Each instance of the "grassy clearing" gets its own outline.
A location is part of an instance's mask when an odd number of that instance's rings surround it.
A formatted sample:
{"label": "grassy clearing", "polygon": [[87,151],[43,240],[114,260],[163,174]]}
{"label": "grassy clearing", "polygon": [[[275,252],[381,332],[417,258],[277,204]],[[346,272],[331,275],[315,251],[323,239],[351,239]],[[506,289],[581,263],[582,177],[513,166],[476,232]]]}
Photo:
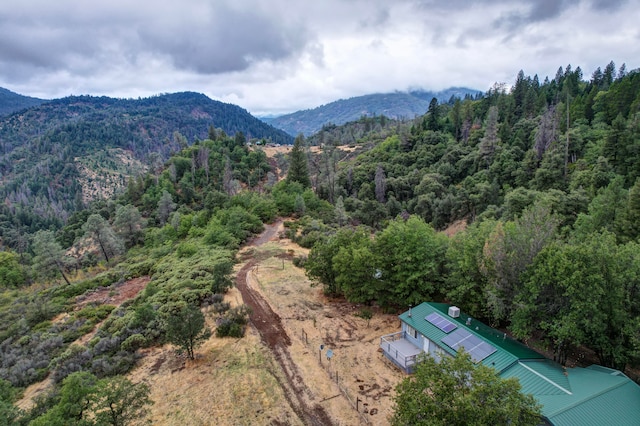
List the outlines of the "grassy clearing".
{"label": "grassy clearing", "polygon": [[[367,413],[363,415],[372,425],[388,426],[388,418],[393,412],[393,398],[395,386],[404,376],[401,372],[387,365],[378,348],[380,336],[397,331],[400,325],[396,315],[385,314],[372,307],[373,317],[368,321],[358,316],[364,306],[347,303],[342,300],[331,300],[325,297],[320,286],[313,286],[305,275],[304,270],[293,265],[289,259],[274,256],[264,260],[247,276],[251,284],[261,292],[280,316],[292,342],[290,353],[305,381],[318,402],[346,391],[353,404],[359,398],[361,414],[366,406]],[[341,396],[320,403],[341,424],[360,424],[362,420],[346,398]],[[265,251],[277,254],[288,253],[293,250],[295,256],[306,255],[308,251],[285,239],[260,246],[254,255],[260,256]],[[329,363],[325,352],[330,347],[335,355]],[[339,390],[335,383],[336,371],[343,391]],[[324,351],[319,351],[320,343],[324,345]],[[301,337],[304,329],[306,339]]]}
{"label": "grassy clearing", "polygon": [[[149,418],[153,424],[208,425],[253,425],[277,423],[296,425],[301,424],[287,402],[278,382],[280,373],[272,356],[262,344],[258,335],[249,328],[243,339],[221,339],[213,337],[197,350],[197,360],[189,361],[179,357],[171,347],[149,349],[141,364],[129,376],[132,381],[146,381],[151,386],[151,398],[155,401]],[[234,288],[224,299],[234,305],[242,298]]]}

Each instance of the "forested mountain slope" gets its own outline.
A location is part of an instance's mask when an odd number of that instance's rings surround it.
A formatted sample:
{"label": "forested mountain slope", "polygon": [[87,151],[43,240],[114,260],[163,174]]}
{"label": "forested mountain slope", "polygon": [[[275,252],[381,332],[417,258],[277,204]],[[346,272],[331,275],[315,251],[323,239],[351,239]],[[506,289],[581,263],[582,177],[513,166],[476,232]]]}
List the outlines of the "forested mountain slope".
{"label": "forested mountain slope", "polygon": [[[612,74],[612,70],[597,70],[590,81],[583,81],[580,67],[573,71],[570,66],[559,70],[555,79],[539,82],[538,77],[528,77],[521,73],[510,90],[498,85],[480,99],[470,99],[431,105],[427,114],[409,122],[364,119],[342,126],[327,126],[308,141],[324,146],[323,158],[312,158],[317,170],[332,179],[319,178],[316,190],[321,194],[334,194],[334,199],[342,195],[346,207],[355,213],[363,223],[373,225],[404,210],[417,214],[440,230],[459,218],[474,221],[478,216],[513,218],[536,199],[551,197],[557,206],[567,213],[567,224],[572,223],[580,212],[586,212],[590,201],[609,185],[619,181],[622,190],[632,187],[640,175],[640,114],[640,74],[637,70]],[[339,145],[375,146],[347,162],[332,159],[328,152]]]}
{"label": "forested mountain slope", "polygon": [[0,117],[9,115],[14,112],[36,106],[46,102],[46,100],[25,96],[21,95],[0,87]]}
{"label": "forested mountain slope", "polygon": [[70,214],[92,199],[108,196],[125,186],[130,176],[135,176],[150,166],[157,167],[171,154],[199,139],[204,139],[217,129],[231,135],[238,134],[243,141],[252,138],[269,140],[281,143],[291,143],[292,137],[264,123],[237,106],[214,101],[201,94],[187,92],[163,95],[142,99],[116,99],[105,97],[77,96],[54,100],[0,119],[0,196],[4,202],[0,210],[0,228],[4,230],[20,228],[33,232],[38,229],[62,225]]}
{"label": "forested mountain slope", "polygon": [[426,112],[432,98],[436,98],[439,102],[445,102],[454,97],[464,98],[468,96],[474,96],[480,92],[465,88],[451,88],[439,92],[423,91],[399,92],[367,95],[335,101],[312,109],[299,111],[271,119],[264,120],[294,136],[300,133],[308,136],[318,131],[326,124],[338,125],[357,120],[363,116],[367,117],[383,115],[389,118],[398,119],[412,119]]}

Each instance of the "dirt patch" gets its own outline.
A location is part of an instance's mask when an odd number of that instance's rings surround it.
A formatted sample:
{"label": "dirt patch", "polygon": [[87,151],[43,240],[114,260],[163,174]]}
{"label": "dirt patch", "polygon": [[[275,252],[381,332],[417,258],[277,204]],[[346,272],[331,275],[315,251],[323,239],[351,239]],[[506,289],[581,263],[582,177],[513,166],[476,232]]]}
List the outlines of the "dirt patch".
{"label": "dirt patch", "polygon": [[[294,361],[288,349],[291,344],[290,338],[283,326],[280,316],[274,312],[268,302],[248,283],[247,274],[256,267],[257,261],[252,259],[242,267],[238,273],[235,284],[242,295],[243,300],[251,309],[251,323],[258,331],[264,344],[271,350],[276,360],[285,374],[286,381],[280,383],[288,401],[296,414],[304,424],[317,425],[330,425],[334,423],[323,407],[311,401],[309,390]],[[257,238],[252,242],[253,246],[261,245],[275,237],[283,221],[279,221],[269,227]]]}
{"label": "dirt patch", "polygon": [[[380,336],[399,330],[399,321],[396,315],[385,314],[374,308],[374,316],[369,322],[356,316],[364,307],[325,297],[321,289],[306,278],[304,270],[293,266],[292,257],[309,253],[281,236],[282,220],[270,225],[237,256],[244,261],[238,265],[237,286],[227,293],[224,299],[232,305],[248,304],[253,310],[250,326],[242,339],[212,337],[197,349],[195,361],[186,360],[170,346],[148,348],[140,351],[141,359],[136,368],[127,377],[135,383],[144,382],[150,386],[153,405],[147,418],[152,424],[211,425],[225,426],[250,425],[347,425],[368,424],[386,426],[392,413],[394,388],[405,375],[387,364],[383,355],[378,351]],[[78,304],[99,303],[119,304],[138,294],[150,279],[146,277],[121,286],[98,290],[77,300]],[[215,314],[204,307],[208,325],[215,330]],[[330,349],[334,356],[326,357]]]}
{"label": "dirt patch", "polygon": [[87,305],[92,303],[97,304],[103,304],[119,306],[124,302],[133,298],[150,282],[150,276],[143,276],[120,283],[116,283],[107,287],[101,287],[86,293],[76,298],[76,309],[81,309]]}
{"label": "dirt patch", "polygon": [[[148,348],[142,351],[143,359],[129,377],[134,382],[145,382],[151,387],[151,399],[155,402],[147,419],[153,425],[210,425],[225,426],[248,425],[303,425],[283,394],[280,382],[285,380],[268,348],[261,343],[259,333],[253,328],[249,328],[242,339],[212,337],[196,350],[196,360],[191,361],[180,355],[170,346]],[[233,305],[241,304],[241,297],[238,290],[233,288],[224,299]],[[205,308],[205,315],[208,325],[213,329],[215,316]]]}
{"label": "dirt patch", "polygon": [[442,232],[449,237],[451,237],[462,231],[466,229],[468,225],[468,223],[466,219],[462,219],[453,222],[444,230]]}

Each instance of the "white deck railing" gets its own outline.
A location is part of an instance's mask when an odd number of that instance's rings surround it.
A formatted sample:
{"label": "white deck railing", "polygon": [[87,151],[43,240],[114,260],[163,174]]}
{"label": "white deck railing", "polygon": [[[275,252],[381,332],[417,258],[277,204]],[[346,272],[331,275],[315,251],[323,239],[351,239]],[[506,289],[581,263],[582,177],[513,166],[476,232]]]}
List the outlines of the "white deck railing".
{"label": "white deck railing", "polygon": [[406,372],[411,372],[411,367],[415,365],[418,354],[410,355],[404,354],[400,348],[394,342],[401,340],[405,340],[406,334],[403,330],[395,333],[389,334],[381,337],[380,346],[387,357]]}

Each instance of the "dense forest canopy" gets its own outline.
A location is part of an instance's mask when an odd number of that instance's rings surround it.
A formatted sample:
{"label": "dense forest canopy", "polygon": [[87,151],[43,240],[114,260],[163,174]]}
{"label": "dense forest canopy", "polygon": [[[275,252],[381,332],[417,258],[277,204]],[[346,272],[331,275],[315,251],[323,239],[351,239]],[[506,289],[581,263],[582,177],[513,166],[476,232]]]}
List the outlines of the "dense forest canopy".
{"label": "dense forest canopy", "polygon": [[[364,118],[347,126],[325,128],[309,140],[322,145],[321,153],[310,157],[316,192],[334,203],[336,221],[353,225],[326,231],[310,222],[299,241],[313,248],[305,264],[309,276],[320,281],[327,293],[343,296],[352,301],[392,307],[413,304],[426,300],[446,300],[495,325],[508,327],[519,338],[541,337],[563,362],[576,346],[585,345],[595,353],[602,364],[620,368],[639,362],[640,283],[636,274],[640,265],[639,231],[640,155],[640,72],[609,64],[585,82],[580,68],[560,68],[554,78],[542,80],[519,73],[512,88],[497,84],[480,99],[456,99],[441,105],[433,98],[427,114],[409,122]],[[467,229],[445,239],[433,230],[460,229]],[[353,150],[346,153],[338,149],[343,143]]]}

